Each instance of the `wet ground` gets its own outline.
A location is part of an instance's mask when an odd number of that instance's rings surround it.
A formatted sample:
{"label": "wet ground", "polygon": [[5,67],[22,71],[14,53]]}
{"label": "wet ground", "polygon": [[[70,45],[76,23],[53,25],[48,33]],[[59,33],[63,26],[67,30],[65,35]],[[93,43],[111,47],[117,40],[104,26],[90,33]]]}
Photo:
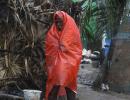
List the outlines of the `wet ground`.
{"label": "wet ground", "polygon": [[[130,100],[130,95],[127,95],[123,94],[110,91],[105,91],[99,90],[97,91],[91,88],[90,86],[94,80],[95,80],[97,76],[100,72],[98,68],[94,68],[88,64],[83,64],[85,65],[81,65],[78,77],[78,92],[77,96],[78,100]],[[86,85],[82,85],[84,84],[88,84]],[[82,67],[83,66],[85,67]],[[89,87],[88,85],[89,84]]]}
{"label": "wet ground", "polygon": [[95,91],[91,88],[87,86],[82,85],[78,85],[78,100],[130,100],[130,95],[121,94],[109,91],[105,91],[107,92],[103,91],[105,92],[101,91]]}

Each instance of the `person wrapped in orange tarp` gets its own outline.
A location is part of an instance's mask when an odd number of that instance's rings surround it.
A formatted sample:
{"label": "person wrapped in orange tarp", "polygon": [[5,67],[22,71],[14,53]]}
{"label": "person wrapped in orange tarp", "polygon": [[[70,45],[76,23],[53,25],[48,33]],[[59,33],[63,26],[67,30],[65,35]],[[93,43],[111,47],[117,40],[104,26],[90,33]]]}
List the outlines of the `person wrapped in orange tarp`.
{"label": "person wrapped in orange tarp", "polygon": [[77,87],[77,75],[79,67],[80,62],[82,57],[82,46],[80,37],[80,33],[78,28],[73,18],[66,13],[62,11],[57,11],[54,15],[54,22],[51,27],[46,36],[45,46],[46,64],[47,73],[48,77],[46,87],[46,99],[44,100],[57,100],[57,96],[60,96],[67,95],[67,100],[75,100],[75,98]]}

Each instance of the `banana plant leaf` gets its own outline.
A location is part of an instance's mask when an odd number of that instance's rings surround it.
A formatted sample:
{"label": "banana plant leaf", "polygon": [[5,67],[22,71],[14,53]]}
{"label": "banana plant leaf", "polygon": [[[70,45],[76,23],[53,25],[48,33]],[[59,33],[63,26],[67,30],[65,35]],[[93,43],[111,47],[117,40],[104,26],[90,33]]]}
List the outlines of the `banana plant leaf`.
{"label": "banana plant leaf", "polygon": [[81,35],[82,45],[83,43],[83,48],[87,49],[88,38],[87,40],[86,36],[87,38],[87,34],[83,33]]}
{"label": "banana plant leaf", "polygon": [[89,37],[89,41],[93,41],[94,40],[94,36],[96,32],[97,28],[96,16],[93,16],[93,11],[92,13],[93,9],[96,9],[97,5],[96,7],[96,2],[91,2],[87,1],[82,5],[82,9],[85,9],[85,16],[83,20],[84,22],[83,26],[84,30],[83,28],[83,33],[81,33],[85,35],[82,35],[83,46],[84,46],[86,47],[84,48],[88,47],[84,45],[86,45],[88,44],[86,43],[87,41],[87,39],[84,39]]}
{"label": "banana plant leaf", "polygon": [[72,0],[73,3],[79,2],[79,0]]}

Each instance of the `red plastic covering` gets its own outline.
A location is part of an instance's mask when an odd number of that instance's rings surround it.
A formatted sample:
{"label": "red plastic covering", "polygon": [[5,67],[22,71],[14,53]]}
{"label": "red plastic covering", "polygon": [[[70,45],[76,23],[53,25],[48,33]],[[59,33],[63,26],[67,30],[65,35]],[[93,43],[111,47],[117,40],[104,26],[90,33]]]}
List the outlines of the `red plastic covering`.
{"label": "red plastic covering", "polygon": [[[82,55],[82,47],[81,43],[80,34],[78,27],[77,27],[75,22],[72,17],[71,17],[66,13],[62,11],[57,11],[54,16],[54,20],[56,15],[58,15],[63,21],[63,27],[62,31],[59,32],[56,27],[55,23],[54,22],[51,28],[47,34],[46,39],[45,47],[46,61],[46,66],[48,77],[46,89],[46,100],[47,100],[49,94],[54,85],[59,85],[62,87],[67,87],[76,92],[77,88],[77,84],[76,79],[77,81],[77,75]],[[60,94],[62,94],[61,92]]]}

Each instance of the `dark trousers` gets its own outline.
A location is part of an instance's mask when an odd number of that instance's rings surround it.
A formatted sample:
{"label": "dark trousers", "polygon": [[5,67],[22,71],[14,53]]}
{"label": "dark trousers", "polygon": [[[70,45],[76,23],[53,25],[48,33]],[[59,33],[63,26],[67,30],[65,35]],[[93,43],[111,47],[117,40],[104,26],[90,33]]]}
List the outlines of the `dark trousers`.
{"label": "dark trousers", "polygon": [[[60,86],[54,86],[50,93],[48,97],[48,100],[57,100],[57,96],[60,88]],[[65,88],[67,96],[67,100],[76,100],[76,93],[75,93],[71,90],[69,88]],[[65,97],[59,97],[59,100],[65,100]]]}

